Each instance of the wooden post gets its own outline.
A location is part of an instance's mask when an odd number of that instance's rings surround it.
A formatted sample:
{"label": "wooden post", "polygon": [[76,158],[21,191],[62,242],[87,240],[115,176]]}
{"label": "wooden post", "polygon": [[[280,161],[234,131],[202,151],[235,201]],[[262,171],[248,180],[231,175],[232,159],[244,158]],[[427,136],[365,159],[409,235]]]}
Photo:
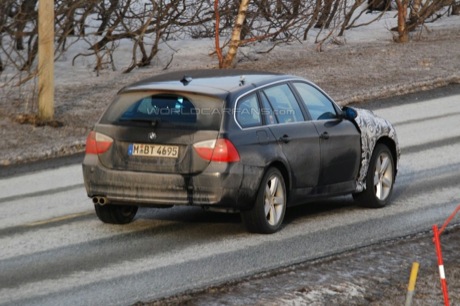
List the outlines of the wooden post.
{"label": "wooden post", "polygon": [[39,59],[38,64],[38,84],[39,88],[38,97],[38,103],[39,119],[46,121],[51,121],[54,117],[54,0],[39,0],[38,29],[38,34],[39,44],[38,55]]}

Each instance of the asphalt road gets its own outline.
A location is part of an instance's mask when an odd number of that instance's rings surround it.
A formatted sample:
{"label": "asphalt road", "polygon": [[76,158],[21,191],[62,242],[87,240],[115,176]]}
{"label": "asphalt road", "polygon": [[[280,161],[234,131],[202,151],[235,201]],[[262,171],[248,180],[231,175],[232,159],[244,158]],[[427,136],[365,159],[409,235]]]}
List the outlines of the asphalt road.
{"label": "asphalt road", "polygon": [[165,210],[155,209],[141,209],[134,223],[125,226],[105,225],[96,218],[91,203],[84,191],[80,164],[62,162],[34,165],[31,173],[28,168],[4,169],[0,183],[0,305],[129,305],[139,301],[147,301],[219,283],[364,246],[426,230],[436,223],[441,223],[460,203],[459,185],[460,181],[460,86],[424,93],[366,105],[394,123],[399,137],[402,153],[392,204],[384,209],[373,210],[357,207],[350,197],[342,197],[288,209],[284,228],[278,233],[271,235],[247,234],[238,216],[205,212],[198,208],[182,207]]}

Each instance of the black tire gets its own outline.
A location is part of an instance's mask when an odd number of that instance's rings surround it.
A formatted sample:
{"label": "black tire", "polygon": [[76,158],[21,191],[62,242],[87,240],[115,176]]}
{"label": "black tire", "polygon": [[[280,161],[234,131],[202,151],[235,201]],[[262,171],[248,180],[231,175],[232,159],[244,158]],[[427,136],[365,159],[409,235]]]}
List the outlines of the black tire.
{"label": "black tire", "polygon": [[377,144],[371,158],[368,171],[365,182],[366,184],[366,189],[360,193],[353,194],[353,196],[360,206],[372,208],[382,208],[388,204],[392,194],[396,171],[393,156],[387,146],[383,144]]}
{"label": "black tire", "polygon": [[131,222],[134,218],[137,212],[138,208],[137,206],[125,205],[113,205],[107,204],[103,206],[96,204],[95,209],[97,215],[100,220],[105,223],[116,224],[126,224]]}
{"label": "black tire", "polygon": [[270,168],[265,174],[258,190],[256,201],[252,209],[241,212],[241,218],[247,229],[251,232],[268,234],[273,233],[279,230],[282,224],[285,215],[287,194],[284,179],[280,171],[275,168]]}

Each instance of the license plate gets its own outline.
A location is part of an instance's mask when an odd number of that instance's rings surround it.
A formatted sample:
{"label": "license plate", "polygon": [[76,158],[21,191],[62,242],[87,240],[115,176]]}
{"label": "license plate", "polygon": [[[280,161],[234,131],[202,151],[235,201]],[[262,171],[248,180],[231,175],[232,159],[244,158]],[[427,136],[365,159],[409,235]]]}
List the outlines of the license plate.
{"label": "license plate", "polygon": [[155,144],[154,145],[150,144],[130,144],[128,148],[128,155],[133,156],[159,157],[178,158],[179,150],[179,146],[174,146]]}

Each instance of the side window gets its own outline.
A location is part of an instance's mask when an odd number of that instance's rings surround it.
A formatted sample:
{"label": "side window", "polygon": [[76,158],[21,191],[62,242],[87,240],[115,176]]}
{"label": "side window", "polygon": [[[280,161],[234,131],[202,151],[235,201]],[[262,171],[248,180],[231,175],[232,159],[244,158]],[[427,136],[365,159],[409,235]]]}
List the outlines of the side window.
{"label": "side window", "polygon": [[239,124],[242,128],[253,127],[262,125],[261,117],[261,113],[259,108],[257,96],[256,94],[252,94],[239,100],[236,111],[236,119]]}
{"label": "side window", "polygon": [[303,115],[296,99],[294,95],[291,90],[287,84],[284,84],[271,87],[263,90],[275,112],[276,118],[279,123],[288,123],[293,122],[304,121]]}
{"label": "side window", "polygon": [[324,94],[314,87],[305,83],[297,82],[293,84],[294,86],[299,93],[302,99],[304,104],[308,110],[313,120],[323,120],[335,118],[337,117],[336,109],[334,107],[332,103]]}
{"label": "side window", "polygon": [[269,125],[278,123],[275,113],[266,96],[262,91],[260,94],[260,99],[262,104],[261,113],[265,120],[265,124]]}

